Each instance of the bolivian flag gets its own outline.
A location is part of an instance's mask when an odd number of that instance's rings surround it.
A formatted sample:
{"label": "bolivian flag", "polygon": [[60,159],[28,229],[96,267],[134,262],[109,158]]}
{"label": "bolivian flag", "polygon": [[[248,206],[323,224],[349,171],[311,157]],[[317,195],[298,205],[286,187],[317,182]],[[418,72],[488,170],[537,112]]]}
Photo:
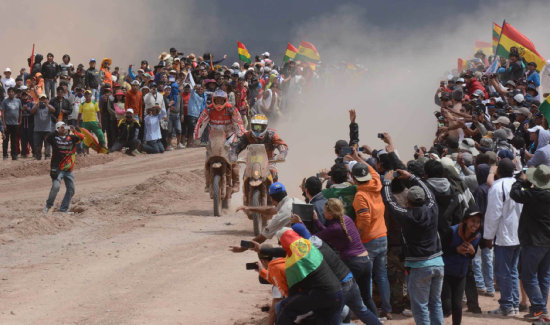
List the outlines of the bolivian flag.
{"label": "bolivian flag", "polygon": [[493,52],[492,48],[492,44],[489,42],[479,41],[475,41],[475,45],[474,52],[475,53],[480,50],[487,56],[491,55]]}
{"label": "bolivian flag", "polygon": [[285,261],[285,269],[288,286],[290,288],[306,278],[309,274],[317,269],[321,264],[323,260],[322,253],[317,248],[312,245],[310,241],[300,236],[293,230],[289,229],[281,236],[280,241],[281,245],[285,250],[287,254]]}
{"label": "bolivian flag", "polygon": [[245,63],[251,63],[251,58],[250,54],[244,44],[240,42],[237,42],[238,48],[238,53],[240,61],[244,62]]}
{"label": "bolivian flag", "polygon": [[535,62],[537,65],[537,71],[541,71],[547,61],[537,52],[533,43],[516,29],[506,22],[503,25],[500,39],[497,48],[496,55],[503,57],[508,58],[511,47],[517,47],[519,51],[520,56],[524,58],[528,62]]}
{"label": "bolivian flag", "polygon": [[502,28],[502,27],[498,25],[499,24],[493,22],[492,41],[493,53],[495,55],[498,44]]}
{"label": "bolivian flag", "polygon": [[295,58],[296,60],[300,60],[309,62],[317,64],[320,61],[320,57],[318,52],[314,45],[308,42],[304,41],[302,41],[298,50],[298,52]]}
{"label": "bolivian flag", "polygon": [[545,117],[547,121],[550,121],[550,94],[541,104],[538,109]]}
{"label": "bolivian flag", "polygon": [[296,55],[297,55],[298,49],[288,42],[287,48],[284,56],[283,61],[285,63],[289,61],[291,59],[295,59]]}

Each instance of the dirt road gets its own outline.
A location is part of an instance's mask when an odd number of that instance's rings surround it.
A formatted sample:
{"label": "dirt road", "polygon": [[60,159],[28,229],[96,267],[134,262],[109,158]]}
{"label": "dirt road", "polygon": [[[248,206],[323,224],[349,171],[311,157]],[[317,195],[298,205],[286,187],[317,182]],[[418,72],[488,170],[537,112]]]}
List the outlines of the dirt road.
{"label": "dirt road", "polygon": [[[74,215],[65,216],[55,213],[42,217],[41,212],[51,184],[46,161],[4,161],[0,167],[0,324],[261,324],[264,316],[258,309],[269,301],[269,288],[258,283],[255,271],[245,271],[245,263],[255,261],[255,256],[250,252],[235,254],[228,252],[227,247],[252,236],[252,225],[243,215],[229,212],[223,218],[212,217],[211,199],[204,191],[202,166],[204,157],[204,149],[191,149],[165,153],[161,155],[144,155],[129,157],[117,154],[107,156],[89,155],[75,172],[77,190],[73,202]],[[464,324],[513,324],[520,320],[465,316]],[[481,298],[484,310],[496,308],[496,299]],[[413,324],[412,319],[402,319],[385,324]],[[240,195],[233,198],[233,208],[241,202]],[[64,191],[62,187],[56,203],[60,202]]]}

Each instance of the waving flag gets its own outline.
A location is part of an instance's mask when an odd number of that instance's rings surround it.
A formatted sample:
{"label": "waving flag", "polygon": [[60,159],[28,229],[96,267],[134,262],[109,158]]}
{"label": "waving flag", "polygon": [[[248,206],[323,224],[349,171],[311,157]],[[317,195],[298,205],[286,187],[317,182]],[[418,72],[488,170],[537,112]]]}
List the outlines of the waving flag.
{"label": "waving flag", "polygon": [[238,48],[238,53],[240,61],[251,64],[251,58],[250,54],[244,44],[240,42],[237,42]]}
{"label": "waving flag", "polygon": [[487,56],[491,55],[493,52],[492,48],[492,44],[489,42],[479,41],[475,41],[475,44],[474,53],[478,52],[480,50]]}
{"label": "waving flag", "polygon": [[288,43],[284,58],[283,57],[283,62],[285,63],[289,61],[291,59],[295,59],[296,55],[297,55],[298,49],[295,47],[290,43]]}
{"label": "waving flag", "polygon": [[541,71],[547,62],[536,50],[535,46],[529,39],[508,23],[504,22],[502,27],[502,31],[497,48],[496,55],[503,57],[508,58],[510,52],[510,48],[514,47],[518,48],[520,57],[524,57],[527,62],[535,62],[537,66],[537,71]]}
{"label": "waving flag", "polygon": [[285,261],[285,268],[286,276],[289,288],[306,278],[309,274],[317,269],[321,264],[323,260],[323,255],[316,247],[312,245],[310,241],[298,235],[295,231],[290,229],[285,232],[280,239],[281,245],[287,253]]}
{"label": "waving flag", "polygon": [[550,121],[550,94],[540,105],[538,109],[545,117],[547,121]]}
{"label": "waving flag", "polygon": [[310,43],[305,41],[302,41],[299,48],[295,58],[296,60],[300,60],[309,62],[317,64],[320,60],[320,56],[319,53],[313,44]]}
{"label": "waving flag", "polygon": [[502,27],[497,24],[493,22],[492,41],[493,53],[495,55],[498,44],[502,28]]}

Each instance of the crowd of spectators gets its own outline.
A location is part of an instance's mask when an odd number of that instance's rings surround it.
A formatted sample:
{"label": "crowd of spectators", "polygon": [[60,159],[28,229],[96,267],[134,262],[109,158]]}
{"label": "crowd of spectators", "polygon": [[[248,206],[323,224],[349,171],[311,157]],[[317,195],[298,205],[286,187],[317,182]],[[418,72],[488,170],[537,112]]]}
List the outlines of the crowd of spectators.
{"label": "crowd of spectators", "polygon": [[[304,179],[301,185],[305,202],[312,205],[313,217],[293,213],[293,205],[304,203],[301,199],[289,197],[283,184],[274,182],[269,191],[274,206],[256,210],[271,218],[261,234],[251,239],[250,247],[231,246],[232,252],[257,251],[259,258],[258,271],[262,281],[272,284],[273,303],[270,309],[270,324],[338,324],[349,322],[350,311],[365,324],[379,324],[399,313],[413,317],[416,324],[443,324],[444,317],[452,317],[452,324],[461,324],[464,298],[467,312],[478,314],[485,313],[492,317],[514,317],[529,320],[548,320],[547,300],[550,282],[550,133],[547,120],[539,108],[542,96],[538,93],[540,78],[534,62],[525,62],[513,48],[508,59],[499,59],[499,68],[493,73],[482,63],[466,71],[456,71],[441,82],[435,96],[437,130],[432,144],[415,146],[408,161],[402,159],[389,133],[377,134],[383,145],[379,150],[360,142],[355,110],[350,111],[350,140],[338,140],[334,147],[336,159],[330,169]],[[499,296],[497,309],[481,311],[478,299],[480,295],[490,297]],[[281,247],[274,247],[265,241],[277,237]],[[237,211],[246,211],[252,207],[242,207]]]}

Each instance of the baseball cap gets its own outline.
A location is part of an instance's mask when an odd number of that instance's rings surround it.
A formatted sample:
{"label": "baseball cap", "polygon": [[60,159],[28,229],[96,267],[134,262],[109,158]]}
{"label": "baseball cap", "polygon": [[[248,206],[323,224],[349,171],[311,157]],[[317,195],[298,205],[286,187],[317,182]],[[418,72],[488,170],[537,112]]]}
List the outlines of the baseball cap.
{"label": "baseball cap", "polygon": [[360,182],[366,182],[372,179],[372,176],[369,171],[368,166],[362,163],[357,163],[353,166],[352,171],[353,178]]}
{"label": "baseball cap", "polygon": [[493,146],[493,142],[492,139],[485,137],[483,137],[480,141],[480,145],[486,148],[491,148]]}
{"label": "baseball cap", "polygon": [[473,139],[469,138],[466,138],[462,140],[459,145],[459,149],[465,150],[470,152],[473,155],[471,156],[475,156],[479,155],[479,151],[475,148],[475,142]]}
{"label": "baseball cap", "polygon": [[409,190],[407,194],[407,198],[409,202],[413,203],[418,204],[425,202],[426,196],[426,195],[423,189],[419,186],[412,186]]}
{"label": "baseball cap", "polygon": [[515,169],[515,165],[513,161],[511,159],[507,158],[504,158],[499,161],[497,171],[498,169],[499,174],[504,175],[512,175]]}
{"label": "baseball cap", "polygon": [[45,95],[44,93],[40,95],[39,98],[47,98],[46,93]]}
{"label": "baseball cap", "polygon": [[278,194],[276,193],[286,192],[286,190],[283,184],[279,182],[277,182],[270,185],[269,190],[269,195]]}
{"label": "baseball cap", "polygon": [[57,130],[62,126],[63,126],[67,125],[62,121],[60,121],[56,123],[55,128]]}
{"label": "baseball cap", "polygon": [[337,149],[338,153],[343,147],[347,147],[348,146],[348,142],[345,140],[338,140],[335,144],[334,148]]}
{"label": "baseball cap", "polygon": [[11,72],[11,70],[8,66],[7,68],[5,68],[4,72]]}
{"label": "baseball cap", "polygon": [[92,58],[88,61],[91,62],[96,62],[96,59],[94,58]]}
{"label": "baseball cap", "polygon": [[521,94],[516,94],[513,98],[516,102],[521,103],[524,101],[524,96]]}
{"label": "baseball cap", "polygon": [[510,123],[510,122],[509,118],[508,118],[504,116],[500,116],[495,120],[491,122],[496,123],[504,125],[509,125]]}
{"label": "baseball cap", "polygon": [[527,118],[530,114],[530,110],[528,108],[524,107],[519,107],[518,109],[514,111],[516,114],[520,114],[526,116]]}
{"label": "baseball cap", "polygon": [[174,47],[170,48],[169,52],[170,51],[171,52],[176,52],[177,51]]}
{"label": "baseball cap", "polygon": [[493,139],[498,140],[507,140],[507,136],[506,131],[502,129],[495,130],[492,134]]}
{"label": "baseball cap", "polygon": [[542,126],[538,125],[534,126],[533,128],[529,128],[528,131],[528,132],[533,133],[537,132],[538,131],[544,130],[544,128]]}
{"label": "baseball cap", "polygon": [[231,68],[235,69],[239,69],[240,67],[239,63],[238,62],[234,62],[231,66]]}
{"label": "baseball cap", "polygon": [[126,113],[129,113],[134,114],[134,110],[132,108],[128,108],[126,111]]}
{"label": "baseball cap", "polygon": [[134,85],[138,85],[141,83],[137,80],[134,80],[134,82],[133,80],[131,84]]}
{"label": "baseball cap", "polygon": [[509,150],[500,150],[497,155],[498,157],[502,159],[507,158],[511,160],[515,159],[514,158],[514,154]]}
{"label": "baseball cap", "polygon": [[505,85],[506,86],[510,85],[511,86],[516,87],[516,85],[514,81],[510,80],[506,82]]}

